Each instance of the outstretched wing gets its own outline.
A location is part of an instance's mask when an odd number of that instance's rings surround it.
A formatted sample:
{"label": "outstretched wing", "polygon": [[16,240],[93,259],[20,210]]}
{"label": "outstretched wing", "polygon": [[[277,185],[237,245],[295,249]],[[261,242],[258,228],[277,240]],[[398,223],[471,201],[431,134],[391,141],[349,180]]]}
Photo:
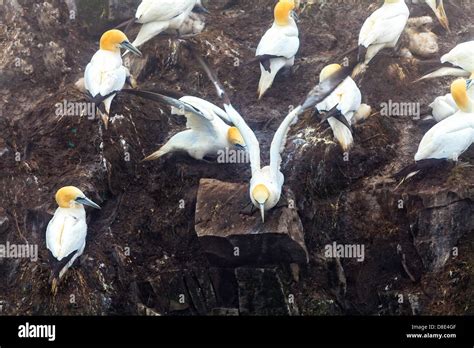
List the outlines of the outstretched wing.
{"label": "outstretched wing", "polygon": [[224,108],[233,124],[238,128],[245,142],[250,159],[252,173],[261,169],[260,146],[255,134],[247,124],[243,118],[231,104],[230,99],[222,85],[217,77],[216,73],[212,70],[204,58],[198,54],[194,48],[187,44],[186,46],[203,68],[209,78],[214,85],[219,98],[223,99]]}
{"label": "outstretched wing", "polygon": [[298,121],[298,117],[301,113],[302,106],[299,106],[289,113],[283,121],[277,130],[272,141],[270,151],[270,164],[271,172],[277,182],[278,174],[280,170],[282,160],[281,155],[283,151],[286,143],[287,137],[290,127]]}

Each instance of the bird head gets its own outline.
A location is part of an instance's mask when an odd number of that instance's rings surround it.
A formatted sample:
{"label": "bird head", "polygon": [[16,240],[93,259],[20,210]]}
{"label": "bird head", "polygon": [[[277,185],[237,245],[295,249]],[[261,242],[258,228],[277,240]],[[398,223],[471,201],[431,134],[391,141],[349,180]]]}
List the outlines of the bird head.
{"label": "bird head", "polygon": [[276,6],[275,5],[274,15],[276,24],[281,25],[279,26],[284,26],[288,25],[290,18],[290,17],[292,13],[295,8],[295,4],[294,0],[280,0]]}
{"label": "bird head", "polygon": [[130,43],[126,35],[122,31],[115,29],[107,31],[103,34],[100,40],[100,49],[115,52],[120,52],[121,48],[128,50],[137,55],[142,56],[141,52],[135,47]]}
{"label": "bird head", "polygon": [[244,140],[238,128],[236,127],[230,127],[227,134],[228,142],[233,145],[238,147],[245,148],[246,145]]}
{"label": "bird head", "polygon": [[323,68],[320,74],[320,82],[322,82],[327,79],[332,75],[342,69],[342,66],[338,64],[330,64]]}
{"label": "bird head", "polygon": [[451,88],[451,93],[456,103],[460,110],[468,113],[473,111],[473,107],[472,102],[469,97],[467,93],[468,86],[471,82],[468,82],[464,79],[457,79],[452,83]]}
{"label": "bird head", "polygon": [[101,209],[98,205],[86,197],[84,193],[79,189],[75,187],[71,186],[67,186],[62,188],[57,191],[55,198],[57,203],[59,207],[64,208],[72,208],[78,205],[87,205],[97,209]]}
{"label": "bird head", "polygon": [[270,192],[266,186],[262,184],[258,184],[260,185],[255,186],[253,190],[252,191],[252,197],[254,200],[259,206],[261,212],[262,222],[266,221],[265,220],[264,218],[265,212],[265,205],[268,200],[270,197]]}
{"label": "bird head", "polygon": [[446,14],[444,7],[443,0],[426,0],[427,5],[432,9],[439,21],[442,26],[449,32],[450,30],[449,25],[449,21]]}

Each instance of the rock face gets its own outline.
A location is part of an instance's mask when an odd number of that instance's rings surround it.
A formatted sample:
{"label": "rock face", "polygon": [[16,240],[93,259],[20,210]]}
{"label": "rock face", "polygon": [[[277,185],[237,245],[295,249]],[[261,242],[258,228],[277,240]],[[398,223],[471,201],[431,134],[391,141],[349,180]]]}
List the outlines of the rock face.
{"label": "rock face", "polygon": [[196,225],[196,231],[204,251],[208,257],[210,262],[217,265],[226,266],[254,265],[282,263],[308,263],[308,257],[307,251],[304,241],[303,227],[294,206],[295,198],[290,190],[284,190],[284,197],[278,206],[268,212],[265,223],[262,223],[260,213],[256,209],[252,215],[249,208],[248,185],[227,183],[210,179],[201,179],[197,200],[195,221]]}

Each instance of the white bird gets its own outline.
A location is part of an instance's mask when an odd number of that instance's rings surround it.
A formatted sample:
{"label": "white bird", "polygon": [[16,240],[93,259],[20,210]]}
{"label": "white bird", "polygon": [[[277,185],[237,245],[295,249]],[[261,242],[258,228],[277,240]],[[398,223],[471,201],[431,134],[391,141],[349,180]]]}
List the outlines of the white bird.
{"label": "white bird", "polygon": [[355,69],[353,76],[356,76],[365,70],[372,59],[384,48],[395,48],[406,26],[410,12],[404,0],[385,0],[383,6],[370,15],[364,23],[359,34],[359,52],[358,59],[360,64]]}
{"label": "white bird", "polygon": [[198,160],[202,160],[208,156],[217,156],[225,151],[229,149],[245,148],[245,143],[239,131],[236,127],[230,126],[226,122],[231,123],[230,118],[225,111],[213,104],[200,98],[190,96],[186,96],[178,100],[155,93],[142,91],[128,90],[126,92],[165,104],[171,106],[174,114],[186,116],[187,122],[187,130],[180,132],[175,135],[164,145],[156,152],[144,159],[146,161],[156,160],[169,153],[184,152],[193,158]]}
{"label": "white bird", "polygon": [[258,90],[260,100],[266,92],[272,85],[275,78],[279,71],[284,68],[291,68],[294,64],[296,55],[299,49],[300,44],[298,28],[293,16],[295,5],[294,0],[280,0],[275,7],[274,14],[274,22],[271,28],[263,36],[257,48],[256,56],[260,63],[261,73]]}
{"label": "white bird", "polygon": [[450,92],[444,96],[439,96],[429,105],[432,109],[432,113],[433,117],[436,121],[436,122],[440,122],[445,119],[455,114],[459,110]]}
{"label": "white bird", "polygon": [[463,79],[458,79],[451,84],[451,94],[459,109],[456,114],[442,121],[429,130],[423,138],[421,142],[417,153],[414,157],[416,162],[427,159],[449,159],[454,161],[458,161],[459,156],[467,150],[474,140],[474,115],[473,104],[467,93],[467,82]]}
{"label": "white bird", "polygon": [[86,244],[87,226],[84,205],[87,205],[97,209],[101,209],[98,205],[86,197],[82,191],[75,187],[70,186],[59,189],[55,197],[58,207],[53,217],[48,224],[46,232],[46,244],[47,248],[55,259],[52,274],[52,293],[56,294],[59,281],[74,262],[83,252]]}
{"label": "white bird", "polygon": [[120,53],[121,48],[127,49],[138,55],[141,55],[140,51],[131,44],[125,34],[117,29],[105,32],[100,39],[100,49],[94,55],[85,70],[84,81],[85,88],[96,104],[104,103],[106,115],[104,115],[104,121],[107,126],[108,117],[110,113],[111,104],[117,92],[123,89],[127,78],[130,74],[127,68],[123,66],[123,62]]}
{"label": "white bird", "polygon": [[[362,98],[359,88],[351,77],[347,77],[334,91],[333,93],[315,107],[320,111],[329,111],[334,110],[334,117],[331,112],[327,115],[327,119],[333,131],[335,137],[345,152],[349,150],[353,144],[353,138],[350,126],[355,123],[354,116],[361,106]],[[320,76],[320,82],[327,80],[332,75],[336,72],[341,70],[342,66],[338,64],[331,64],[322,69]]]}
{"label": "white bird", "polygon": [[245,142],[249,156],[251,169],[250,190],[250,198],[254,206],[260,210],[263,223],[265,218],[265,212],[275,207],[281,198],[282,188],[285,178],[281,171],[282,153],[286,144],[286,140],[289,129],[293,124],[297,122],[299,116],[305,111],[312,108],[331,94],[345,79],[349,75],[352,68],[346,68],[336,72],[317,86],[309,93],[304,102],[293,109],[285,118],[277,130],[272,141],[270,151],[270,165],[263,167],[261,165],[260,145],[255,134],[242,117],[236,110],[231,103],[229,98],[214,72],[203,58],[198,55],[192,48],[191,50],[195,57],[203,67],[206,73],[216,88],[218,96],[223,99],[224,108],[231,121],[239,130]]}
{"label": "white bird", "polygon": [[421,171],[426,170],[441,162],[450,161],[458,162],[459,157],[471,146],[474,141],[474,109],[472,101],[467,94],[468,82],[463,79],[458,79],[451,84],[451,94],[459,109],[456,114],[439,122],[427,132],[420,143],[418,150],[415,156],[415,164],[407,167],[395,176],[410,178]]}
{"label": "white bird", "polygon": [[439,21],[442,26],[449,32],[450,30],[449,25],[449,21],[446,14],[444,7],[443,0],[425,0],[428,6],[432,9]]}
{"label": "white bird", "polygon": [[474,41],[469,41],[457,45],[448,53],[442,56],[441,59],[442,67],[434,71],[427,74],[421,78],[415,81],[416,82],[426,79],[436,78],[445,76],[466,77],[474,78]]}
{"label": "white bird", "polygon": [[136,38],[132,43],[135,47],[139,47],[154,37],[167,30],[179,30],[185,21],[190,15],[194,7],[197,6],[208,12],[202,6],[201,1],[195,0],[143,0],[136,11],[135,20],[136,23],[143,24]]}

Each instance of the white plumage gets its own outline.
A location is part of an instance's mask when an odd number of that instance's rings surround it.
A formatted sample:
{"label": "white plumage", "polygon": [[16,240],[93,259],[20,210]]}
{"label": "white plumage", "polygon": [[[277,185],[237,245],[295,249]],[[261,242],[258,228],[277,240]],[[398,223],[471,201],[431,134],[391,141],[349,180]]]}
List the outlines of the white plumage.
{"label": "white plumage", "polygon": [[469,73],[472,74],[474,73],[474,41],[469,41],[460,44],[453,48],[450,52],[446,54],[441,57],[441,63],[449,63],[460,68]]}
{"label": "white plumage", "polygon": [[[350,125],[355,123],[354,116],[361,106],[362,98],[359,88],[351,77],[348,77],[331,93],[332,94],[315,107],[320,111],[329,111],[337,106],[337,108],[346,119]],[[353,144],[353,137],[350,129],[348,129],[343,123],[331,116],[328,121],[333,131],[334,136],[338,141],[344,151],[349,150]]]}
{"label": "white plumage", "polygon": [[[119,52],[115,52],[104,50],[100,50],[95,53],[91,61],[86,67],[84,79],[86,90],[90,93],[92,97],[102,96],[104,97],[113,92],[120,91],[124,86],[129,71],[123,66],[123,62]],[[116,94],[113,94],[104,101],[104,103],[107,114],[110,113],[111,104]]]}
{"label": "white plumage", "polygon": [[229,104],[225,104],[224,106],[227,113],[233,122],[240,131],[248,149],[251,166],[252,176],[250,182],[250,195],[253,205],[261,210],[262,219],[264,222],[264,212],[269,210],[275,207],[280,199],[284,182],[284,176],[281,170],[281,154],[285,146],[289,129],[296,122],[301,106],[297,107],[291,112],[285,118],[274,135],[270,150],[270,165],[261,168],[260,146],[255,134],[246,123],[240,114]]}
{"label": "white plumage", "polygon": [[415,156],[415,161],[420,161],[426,159],[445,159],[458,161],[459,156],[465,152],[471,145],[474,141],[474,114],[458,111],[456,114],[440,122],[427,132],[420,143],[419,148]]}
{"label": "white plumage", "polygon": [[467,150],[474,141],[474,114],[473,103],[467,93],[468,84],[466,80],[461,79],[453,82],[451,86],[451,95],[459,110],[452,116],[445,119],[438,123],[426,133],[421,142],[415,157],[416,162],[428,159],[444,159],[458,161],[459,156]]}
{"label": "white plumage", "polygon": [[445,64],[448,63],[454,66],[452,67],[446,66],[429,73],[414,82],[428,79],[448,76],[463,77],[474,77],[474,41],[469,41],[457,45],[449,52],[441,57],[441,63]]}
{"label": "white plumage", "polygon": [[46,244],[48,249],[57,260],[60,261],[64,258],[74,253],[74,255],[67,264],[60,270],[59,277],[61,279],[66,271],[83,252],[86,244],[87,229],[85,208],[81,205],[76,208],[58,208],[48,225],[46,233]]}
{"label": "white plumage", "polygon": [[191,13],[191,12],[198,2],[195,0],[142,0],[136,12],[136,23],[143,24],[136,38],[132,44],[137,48],[159,34],[167,30],[179,30],[181,26]]}
{"label": "white plumage", "polygon": [[367,50],[364,56],[360,52],[359,62],[366,65],[376,56],[378,52],[385,48],[392,48],[396,47],[398,41],[407,23],[409,16],[409,10],[404,0],[386,0],[383,6],[370,15],[364,23],[361,29],[359,37],[359,46],[363,47]]}
{"label": "white plumage", "polygon": [[443,96],[439,96],[429,105],[432,109],[432,113],[433,117],[436,121],[436,122],[440,122],[445,119],[455,114],[459,110],[451,94],[450,93]]}
{"label": "white plumage", "polygon": [[[285,1],[280,1],[276,8],[276,18],[271,28],[263,36],[257,48],[256,57],[263,57],[268,56],[274,58],[262,58],[270,62],[267,67],[263,62],[260,63],[261,73],[258,90],[260,99],[272,85],[275,78],[279,71],[284,68],[288,68],[293,66],[295,61],[295,56],[299,49],[300,44],[298,28],[290,12],[292,7],[286,7]],[[287,16],[284,22],[279,24],[278,16]]]}
{"label": "white plumage", "polygon": [[60,188],[55,196],[58,207],[48,225],[46,231],[46,245],[54,259],[52,274],[52,293],[56,295],[58,283],[75,261],[85,250],[87,231],[86,214],[83,205],[88,205],[97,209],[101,208],[85,196],[78,188],[71,186]]}
{"label": "white plumage", "polygon": [[144,160],[155,160],[169,153],[178,152],[186,152],[192,157],[198,160],[202,160],[207,156],[217,156],[219,152],[231,149],[237,145],[242,147],[245,145],[237,129],[224,122],[225,121],[229,122],[230,118],[225,111],[213,104],[197,97],[185,96],[180,101],[190,105],[200,112],[200,114],[173,108],[173,113],[186,116],[187,122],[186,126],[188,129],[175,135],[164,145],[159,150],[148,157]]}

